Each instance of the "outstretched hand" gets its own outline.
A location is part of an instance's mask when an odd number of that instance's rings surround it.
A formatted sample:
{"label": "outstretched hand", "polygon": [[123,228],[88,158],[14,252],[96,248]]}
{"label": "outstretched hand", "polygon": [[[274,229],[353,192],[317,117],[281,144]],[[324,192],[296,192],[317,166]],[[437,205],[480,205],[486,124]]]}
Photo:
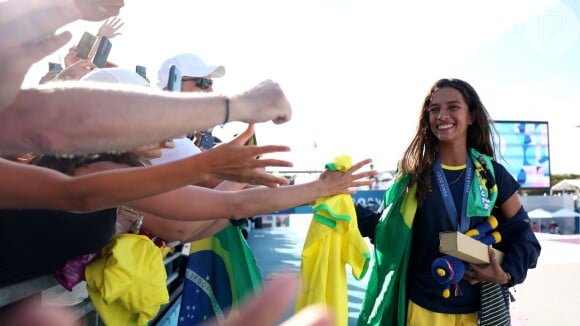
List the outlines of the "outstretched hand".
{"label": "outstretched hand", "polygon": [[470,284],[475,284],[482,281],[490,282],[500,284],[504,284],[508,282],[508,277],[506,273],[500,265],[499,262],[491,245],[488,246],[488,250],[490,262],[489,264],[470,264],[468,270],[466,270],[464,277]]}
{"label": "outstretched hand", "polygon": [[17,1],[4,1],[0,2],[0,55],[1,64],[0,69],[0,111],[13,101],[19,92],[25,76],[32,64],[47,56],[66,44],[72,37],[69,31],[56,34],[57,29],[80,18],[80,13],[69,1],[45,0],[19,0]]}
{"label": "outstretched hand", "polygon": [[67,53],[64,57],[64,62],[65,68],[70,66],[79,61],[82,60],[82,59],[77,56],[77,45],[72,45],[74,46],[70,47]]}
{"label": "outstretched hand", "polygon": [[100,21],[107,18],[119,15],[120,10],[124,5],[124,0],[75,0],[75,3],[78,9],[82,14],[82,19],[90,21]]}
{"label": "outstretched hand", "polygon": [[124,24],[119,17],[113,17],[113,18],[105,20],[101,26],[98,31],[97,36],[102,36],[106,37],[110,39],[114,38],[115,36],[122,35],[123,34],[118,32],[118,31]]}
{"label": "outstretched hand", "polygon": [[87,60],[80,60],[67,67],[58,74],[53,80],[59,80],[63,81],[70,80],[80,80],[84,76],[89,73],[93,70],[97,68],[95,64]]}
{"label": "outstretched hand", "polygon": [[71,33],[67,31],[56,34],[57,30],[63,26],[79,19],[98,21],[117,15],[124,4],[123,0],[20,0],[16,1],[0,1],[0,57],[2,63],[0,70],[0,111],[10,104],[20,91],[20,87],[29,68],[36,62],[57,50],[70,41],[72,37]]}
{"label": "outstretched hand", "polygon": [[206,156],[209,163],[209,174],[217,179],[226,180],[257,185],[263,185],[271,187],[275,187],[288,184],[288,180],[283,177],[279,177],[265,172],[263,168],[270,166],[285,167],[291,167],[292,163],[287,161],[274,159],[259,159],[262,155],[275,152],[285,152],[291,149],[286,146],[273,145],[263,146],[246,146],[242,145],[254,134],[253,123],[246,130],[231,141],[198,154]]}
{"label": "outstretched hand", "polygon": [[371,186],[374,180],[370,179],[364,180],[377,174],[377,171],[373,170],[357,173],[355,173],[363,167],[373,162],[371,159],[366,159],[355,164],[347,171],[337,171],[325,170],[319,177],[320,181],[324,182],[325,186],[324,188],[325,192],[324,196],[328,196],[338,194],[352,194],[357,191],[353,188],[364,186]]}
{"label": "outstretched hand", "polygon": [[[219,324],[224,326],[243,325],[275,325],[280,323],[282,318],[295,298],[296,289],[300,286],[297,278],[288,275],[284,275],[268,282],[262,291],[245,303],[241,308],[239,312],[224,322]],[[330,326],[335,324],[328,308],[321,304],[307,307],[299,312],[295,315],[281,324],[283,326]],[[203,325],[217,325],[217,322],[214,321]]]}

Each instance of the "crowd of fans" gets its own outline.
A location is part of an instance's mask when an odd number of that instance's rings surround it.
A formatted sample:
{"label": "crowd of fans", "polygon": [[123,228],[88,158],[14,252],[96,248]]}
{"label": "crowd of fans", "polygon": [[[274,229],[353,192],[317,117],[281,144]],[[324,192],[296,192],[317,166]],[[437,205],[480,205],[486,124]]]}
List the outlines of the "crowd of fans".
{"label": "crowd of fans", "polygon": [[[349,192],[351,188],[371,185],[368,179],[375,171],[359,172],[370,160],[361,161],[346,172],[325,171],[317,181],[288,187],[286,178],[266,173],[265,167],[290,167],[292,162],[261,157],[265,154],[288,151],[287,145],[245,146],[254,134],[253,124],[270,121],[283,123],[291,119],[292,109],[279,85],[269,80],[230,96],[211,94],[213,78],[224,76],[225,67],[209,65],[193,54],[178,54],[161,65],[156,88],[146,75],[108,61],[100,69],[91,58],[99,55],[99,45],[118,35],[123,24],[117,16],[124,4],[121,0],[10,0],[0,3],[1,44],[0,135],[0,242],[0,287],[48,274],[60,275],[59,282],[69,290],[83,280],[87,266],[95,263],[105,248],[122,235],[139,234],[148,236],[152,243],[162,247],[172,242],[186,242],[209,236],[237,219],[312,202],[319,197]],[[297,280],[289,275],[274,281],[225,324],[269,325],[279,321],[293,297]],[[80,19],[103,22],[87,58],[79,57],[77,45],[69,48],[61,68],[57,66],[40,79],[38,87],[21,89],[22,82],[31,65],[63,47],[73,37],[69,32],[55,33],[60,27]],[[61,325],[79,323],[73,316],[62,311],[38,306],[38,302],[28,299],[0,309],[0,320],[3,325]],[[248,122],[248,129],[233,140],[210,148],[199,148],[201,137],[215,126],[232,121]],[[314,306],[287,322],[299,325],[331,323],[330,316],[324,308]],[[171,67],[179,71],[180,96],[167,90]],[[263,302],[269,302],[270,312],[254,313]]]}

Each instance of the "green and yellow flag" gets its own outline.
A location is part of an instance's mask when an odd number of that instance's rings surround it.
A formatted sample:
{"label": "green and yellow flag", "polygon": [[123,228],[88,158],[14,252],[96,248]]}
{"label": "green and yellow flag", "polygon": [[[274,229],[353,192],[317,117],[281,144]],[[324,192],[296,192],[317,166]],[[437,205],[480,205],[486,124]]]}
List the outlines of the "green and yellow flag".
{"label": "green and yellow flag", "polygon": [[196,325],[214,318],[219,322],[223,322],[231,311],[235,311],[244,299],[262,287],[262,276],[253,254],[246,241],[243,237],[238,226],[230,225],[214,235],[198,241],[192,242],[186,270],[183,293],[179,318],[179,325]]}
{"label": "green and yellow flag", "polygon": [[407,188],[411,176],[407,174],[397,179],[385,194],[385,209],[380,219],[375,233],[381,236],[375,237],[375,260],[357,325],[406,325],[406,294],[405,290],[409,253],[411,249],[411,229],[417,206],[417,201],[415,196],[417,185]]}

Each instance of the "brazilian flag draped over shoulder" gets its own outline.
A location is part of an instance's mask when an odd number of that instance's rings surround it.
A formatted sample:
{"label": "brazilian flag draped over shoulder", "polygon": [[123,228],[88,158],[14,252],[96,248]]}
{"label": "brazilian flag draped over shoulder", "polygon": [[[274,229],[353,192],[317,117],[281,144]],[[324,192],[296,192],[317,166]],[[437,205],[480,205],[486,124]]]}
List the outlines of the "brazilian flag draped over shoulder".
{"label": "brazilian flag draped over shoulder", "polygon": [[[408,265],[411,247],[412,227],[418,203],[416,198],[417,182],[409,187],[410,175],[397,176],[394,182],[385,194],[385,208],[375,230],[375,262],[373,266],[358,321],[358,325],[395,325],[404,326],[406,322],[406,309],[407,301],[405,289]],[[497,196],[497,187],[492,166],[492,158],[478,152],[470,147],[469,152],[475,167],[475,177],[469,190],[467,201],[467,216],[490,216]]]}
{"label": "brazilian flag draped over shoulder", "polygon": [[375,260],[357,325],[406,325],[406,297],[405,286],[411,240],[411,229],[417,206],[417,201],[415,197],[417,183],[408,189],[410,174],[398,178],[385,194],[385,210],[379,221],[375,234],[380,236],[375,236]]}
{"label": "brazilian flag draped over shoulder", "polygon": [[214,318],[220,322],[226,319],[231,310],[235,310],[244,299],[262,287],[262,275],[251,251],[237,226],[230,225],[213,236],[191,243],[190,251],[185,276],[183,292],[178,325],[195,325]]}

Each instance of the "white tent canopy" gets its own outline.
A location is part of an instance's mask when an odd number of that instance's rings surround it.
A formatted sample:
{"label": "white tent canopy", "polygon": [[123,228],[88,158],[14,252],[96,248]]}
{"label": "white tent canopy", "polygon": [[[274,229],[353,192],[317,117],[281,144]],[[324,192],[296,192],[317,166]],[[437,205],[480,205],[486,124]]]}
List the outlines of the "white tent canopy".
{"label": "white tent canopy", "polygon": [[550,212],[540,208],[538,208],[528,212],[528,216],[531,218],[550,218],[554,216],[553,213]]}
{"label": "white tent canopy", "polygon": [[556,211],[552,213],[552,216],[555,217],[573,217],[580,216],[580,213],[575,212],[571,210],[564,208],[561,209]]}
{"label": "white tent canopy", "polygon": [[550,188],[550,193],[553,193],[554,191],[558,192],[569,192],[580,193],[580,179],[565,179]]}

